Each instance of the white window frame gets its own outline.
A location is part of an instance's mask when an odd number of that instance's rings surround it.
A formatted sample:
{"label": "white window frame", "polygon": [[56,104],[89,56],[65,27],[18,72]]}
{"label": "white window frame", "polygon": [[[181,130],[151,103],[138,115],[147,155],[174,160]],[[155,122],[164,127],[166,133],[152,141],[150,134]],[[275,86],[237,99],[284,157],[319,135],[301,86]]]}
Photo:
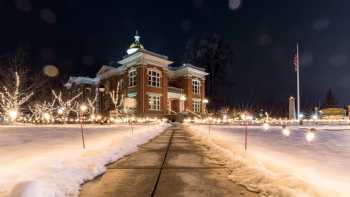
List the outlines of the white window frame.
{"label": "white window frame", "polygon": [[148,86],[153,87],[161,87],[161,71],[160,71],[156,69],[149,69],[147,70],[148,82]]}
{"label": "white window frame", "polygon": [[198,113],[202,112],[201,111],[201,101],[199,100],[193,100],[192,104],[193,110],[193,112]]}
{"label": "white window frame", "polygon": [[132,87],[136,86],[137,74],[137,70],[135,69],[133,69],[129,71],[128,74],[128,87]]}
{"label": "white window frame", "polygon": [[155,95],[148,95],[149,110],[156,111],[160,111],[161,109],[161,96]]}
{"label": "white window frame", "polygon": [[201,93],[201,81],[198,79],[192,79],[192,93],[196,95],[202,94]]}

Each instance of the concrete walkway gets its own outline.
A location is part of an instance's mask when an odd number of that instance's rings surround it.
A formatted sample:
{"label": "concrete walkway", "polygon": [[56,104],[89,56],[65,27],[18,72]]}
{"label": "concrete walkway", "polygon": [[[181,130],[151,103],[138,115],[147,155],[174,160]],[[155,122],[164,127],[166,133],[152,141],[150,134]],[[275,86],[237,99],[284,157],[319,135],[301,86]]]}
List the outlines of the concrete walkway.
{"label": "concrete walkway", "polygon": [[82,189],[80,196],[85,197],[114,197],[118,196],[123,197],[134,197],[153,196],[162,197],[185,196],[193,197],[198,196],[208,197],[223,196],[230,196],[237,197],[241,196],[254,197],[259,195],[249,192],[244,188],[235,184],[227,179],[228,171],[222,162],[212,159],[207,153],[208,147],[200,144],[191,138],[190,134],[182,128],[173,126],[169,129],[148,143],[140,147],[139,151],[123,158],[108,166],[106,173],[94,180],[85,184]]}

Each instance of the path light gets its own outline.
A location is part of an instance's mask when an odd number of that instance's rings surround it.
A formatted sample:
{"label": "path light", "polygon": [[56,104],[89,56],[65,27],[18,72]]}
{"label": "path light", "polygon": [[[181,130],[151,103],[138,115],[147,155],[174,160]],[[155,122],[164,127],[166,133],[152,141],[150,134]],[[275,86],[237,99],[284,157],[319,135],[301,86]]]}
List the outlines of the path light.
{"label": "path light", "polygon": [[306,133],[306,140],[309,142],[313,141],[315,138],[315,133],[316,129],[315,128],[311,128],[311,130],[310,131]]}
{"label": "path light", "polygon": [[263,125],[263,129],[266,131],[269,130],[270,126],[268,123],[264,123]]}
{"label": "path light", "polygon": [[286,136],[290,136],[290,131],[284,124],[282,127],[282,134]]}

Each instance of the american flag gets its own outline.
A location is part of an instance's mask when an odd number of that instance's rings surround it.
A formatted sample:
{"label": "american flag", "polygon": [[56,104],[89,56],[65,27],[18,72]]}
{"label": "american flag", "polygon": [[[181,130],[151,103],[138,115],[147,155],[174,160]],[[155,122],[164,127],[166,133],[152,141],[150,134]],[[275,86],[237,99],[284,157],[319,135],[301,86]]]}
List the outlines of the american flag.
{"label": "american flag", "polygon": [[294,55],[293,60],[294,69],[297,73],[298,72],[300,64],[299,57],[299,55],[298,48]]}

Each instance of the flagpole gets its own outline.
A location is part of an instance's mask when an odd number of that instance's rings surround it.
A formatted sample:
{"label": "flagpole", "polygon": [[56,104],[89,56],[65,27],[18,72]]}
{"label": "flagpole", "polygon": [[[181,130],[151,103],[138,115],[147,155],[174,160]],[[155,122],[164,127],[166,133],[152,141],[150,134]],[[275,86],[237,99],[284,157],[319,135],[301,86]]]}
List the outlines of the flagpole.
{"label": "flagpole", "polygon": [[297,120],[300,120],[300,68],[299,53],[299,45],[297,42]]}

